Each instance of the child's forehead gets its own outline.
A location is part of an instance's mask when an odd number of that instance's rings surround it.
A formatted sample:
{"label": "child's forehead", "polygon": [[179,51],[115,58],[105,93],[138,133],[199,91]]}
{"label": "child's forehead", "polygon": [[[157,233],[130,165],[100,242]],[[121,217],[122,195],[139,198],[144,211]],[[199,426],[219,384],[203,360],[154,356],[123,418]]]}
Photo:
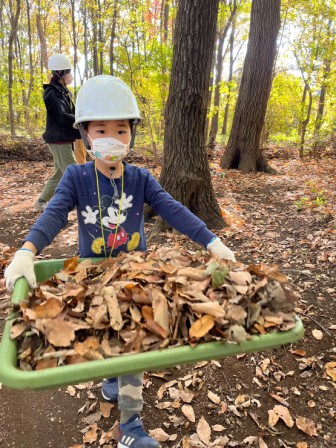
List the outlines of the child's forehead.
{"label": "child's forehead", "polygon": [[89,124],[92,126],[124,126],[128,127],[129,125],[129,121],[125,119],[126,120],[103,120],[91,121]]}

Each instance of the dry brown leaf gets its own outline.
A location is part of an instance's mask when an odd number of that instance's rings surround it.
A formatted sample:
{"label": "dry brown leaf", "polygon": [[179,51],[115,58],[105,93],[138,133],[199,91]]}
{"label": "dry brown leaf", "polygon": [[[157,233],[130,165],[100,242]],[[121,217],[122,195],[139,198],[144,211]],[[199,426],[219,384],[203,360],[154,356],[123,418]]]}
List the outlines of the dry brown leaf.
{"label": "dry brown leaf", "polygon": [[297,428],[299,429],[303,432],[310,436],[317,436],[317,430],[314,421],[306,418],[304,417],[297,417],[295,421]]}
{"label": "dry brown leaf", "polygon": [[159,442],[165,442],[169,440],[170,439],[170,435],[166,433],[163,429],[159,428],[155,428],[155,429],[149,431],[150,436],[151,436],[156,440]]}
{"label": "dry brown leaf", "polygon": [[170,333],[169,324],[169,316],[168,305],[166,297],[157,288],[153,288],[151,292],[153,300],[152,305],[154,317],[154,321],[165,331],[165,338],[169,337]]}
{"label": "dry brown leaf", "polygon": [[102,415],[103,414],[99,411],[96,412],[91,414],[87,416],[82,419],[84,423],[85,423],[88,425],[93,425],[94,423],[98,423],[101,419]]}
{"label": "dry brown leaf", "polygon": [[237,284],[243,286],[249,285],[252,281],[252,279],[251,274],[247,271],[230,271],[229,274],[230,278]]}
{"label": "dry brown leaf", "polygon": [[100,402],[99,404],[101,413],[104,418],[109,418],[110,416],[111,410],[113,409],[114,405],[110,403],[104,402]]}
{"label": "dry brown leaf", "polygon": [[207,334],[213,327],[215,323],[214,317],[209,315],[205,315],[201,317],[201,318],[194,322],[192,326],[190,327],[189,332],[190,337],[195,338],[200,338]]}
{"label": "dry brown leaf", "polygon": [[11,327],[10,334],[11,339],[15,339],[27,330],[28,326],[28,324],[24,322],[19,322],[21,323],[16,324]]}
{"label": "dry brown leaf", "polygon": [[307,442],[299,442],[296,444],[296,448],[309,448],[309,447]]}
{"label": "dry brown leaf", "polygon": [[152,307],[147,305],[143,305],[141,309],[141,313],[144,319],[147,321],[153,320],[154,317]]}
{"label": "dry brown leaf", "polygon": [[226,428],[224,426],[217,424],[215,425],[214,425],[211,427],[213,431],[218,432],[224,431]]}
{"label": "dry brown leaf", "polygon": [[221,398],[217,395],[214,393],[210,391],[209,391],[207,396],[208,396],[209,399],[213,402],[217,404],[219,404],[221,402]]}
{"label": "dry brown leaf", "polygon": [[193,423],[195,422],[195,414],[192,406],[190,405],[183,405],[181,408],[182,413],[184,414],[187,419]]}
{"label": "dry brown leaf", "polygon": [[46,301],[38,305],[33,305],[32,309],[26,308],[24,313],[30,320],[54,318],[58,316],[61,312],[63,308],[63,304],[59,299],[55,298],[48,298]]}
{"label": "dry brown leaf", "polygon": [[324,367],[328,376],[332,378],[332,380],[336,382],[336,362],[327,362]]}
{"label": "dry brown leaf", "polygon": [[57,318],[58,319],[43,319],[36,321],[36,327],[45,334],[49,342],[53,345],[57,347],[67,347],[71,345],[71,342],[75,340],[75,333],[71,325],[67,322],[61,319]]}
{"label": "dry brown leaf", "polygon": [[113,286],[106,286],[102,288],[101,293],[106,301],[110,319],[110,325],[114,330],[119,331],[123,328],[123,321],[121,313],[120,308],[119,302],[118,302],[115,290]]}
{"label": "dry brown leaf", "polygon": [[222,305],[221,305],[216,301],[213,302],[191,303],[190,308],[195,312],[199,314],[205,314],[210,315],[216,318],[220,318],[224,317],[225,313],[225,312]]}
{"label": "dry brown leaf", "polygon": [[268,411],[269,417],[269,424],[270,426],[274,426],[277,422],[280,417],[285,423],[288,427],[292,427],[294,424],[294,422],[290,414],[288,409],[284,406],[280,405],[276,405],[273,409]]}
{"label": "dry brown leaf", "polygon": [[58,363],[56,358],[53,358],[49,359],[43,359],[38,361],[36,366],[36,370],[43,370],[49,368],[57,367]]}
{"label": "dry brown leaf", "polygon": [[83,442],[91,444],[97,441],[98,435],[97,430],[98,432],[98,426],[96,422],[95,424],[91,425],[88,431],[84,434],[83,438]]}
{"label": "dry brown leaf", "polygon": [[206,445],[208,445],[210,441],[211,437],[211,430],[210,426],[203,416],[202,416],[197,425],[197,434],[200,440]]}
{"label": "dry brown leaf", "polygon": [[295,355],[302,356],[302,357],[306,356],[307,352],[305,350],[299,349],[295,349],[297,350],[289,350],[290,352],[291,353]]}
{"label": "dry brown leaf", "polygon": [[72,258],[64,260],[64,267],[66,271],[75,271],[79,263],[79,256],[77,256]]}

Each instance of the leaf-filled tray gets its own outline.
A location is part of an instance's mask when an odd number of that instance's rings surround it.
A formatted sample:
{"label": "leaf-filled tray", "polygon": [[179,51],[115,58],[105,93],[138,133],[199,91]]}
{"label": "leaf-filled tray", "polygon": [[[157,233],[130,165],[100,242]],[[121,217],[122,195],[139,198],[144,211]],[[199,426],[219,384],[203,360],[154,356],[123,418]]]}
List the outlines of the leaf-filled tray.
{"label": "leaf-filled tray", "polygon": [[35,270],[38,282],[43,282],[32,295],[24,278],[17,280],[12,297],[14,311],[6,324],[0,347],[0,382],[9,387],[21,389],[43,389],[143,371],[157,370],[172,366],[269,349],[301,339],[304,332],[302,323],[293,312],[295,297],[286,285],[286,277],[275,268],[264,265],[245,265],[212,259],[207,256],[164,247],[149,255],[140,253],[124,254],[109,260],[53,260],[35,262]]}

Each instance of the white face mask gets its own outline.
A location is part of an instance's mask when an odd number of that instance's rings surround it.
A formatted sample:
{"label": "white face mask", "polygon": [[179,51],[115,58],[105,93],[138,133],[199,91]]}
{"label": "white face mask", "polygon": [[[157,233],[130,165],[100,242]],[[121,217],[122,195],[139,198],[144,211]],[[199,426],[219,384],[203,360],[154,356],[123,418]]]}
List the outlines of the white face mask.
{"label": "white face mask", "polygon": [[120,161],[124,159],[128,153],[129,149],[129,144],[125,144],[117,139],[113,138],[98,138],[93,140],[89,137],[91,144],[91,150],[87,152],[89,152],[93,158],[98,159],[104,162],[116,162]]}

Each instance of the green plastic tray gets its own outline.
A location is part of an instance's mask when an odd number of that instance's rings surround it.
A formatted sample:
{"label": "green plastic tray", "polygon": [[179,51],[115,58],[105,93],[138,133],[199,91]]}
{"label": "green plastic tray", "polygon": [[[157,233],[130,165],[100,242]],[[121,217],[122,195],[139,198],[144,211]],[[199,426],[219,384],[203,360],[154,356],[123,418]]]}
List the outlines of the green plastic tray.
{"label": "green plastic tray", "polygon": [[[285,344],[294,342],[303,337],[304,329],[301,320],[297,318],[296,327],[286,332],[254,336],[249,340],[239,344],[230,343],[219,341],[200,344],[193,348],[189,346],[183,346],[129,355],[125,355],[98,361],[90,361],[78,364],[68,365],[37,371],[23,371],[17,368],[17,343],[10,338],[11,319],[6,324],[0,346],[0,382],[6,386],[18,389],[44,389],[94,380],[99,380],[105,377],[112,377],[144,371],[158,370],[168,367],[240,354],[267,350]],[[63,268],[65,260],[37,261],[34,266],[38,282],[44,281]],[[28,285],[23,277],[16,282],[12,297],[13,304],[18,304],[25,299],[29,291]]]}

